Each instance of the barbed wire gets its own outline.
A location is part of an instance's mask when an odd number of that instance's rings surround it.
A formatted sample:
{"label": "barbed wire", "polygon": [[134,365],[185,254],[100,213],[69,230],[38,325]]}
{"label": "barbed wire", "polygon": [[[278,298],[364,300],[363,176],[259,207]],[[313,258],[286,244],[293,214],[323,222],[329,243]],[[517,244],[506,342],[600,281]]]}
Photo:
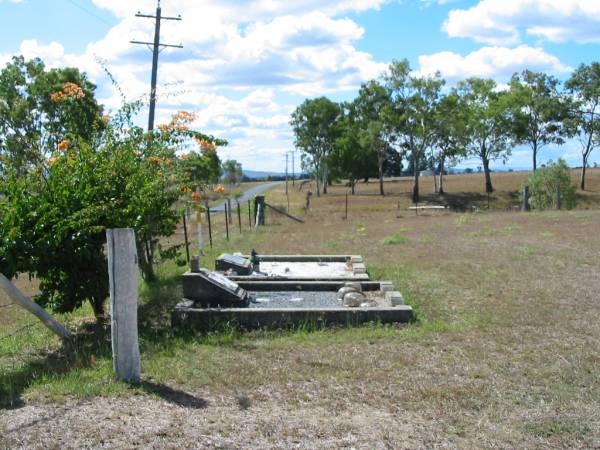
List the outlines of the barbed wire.
{"label": "barbed wire", "polygon": [[13,337],[21,333],[25,330],[33,327],[39,324],[38,322],[31,322],[19,328],[8,334],[1,336],[0,337],[0,341]]}

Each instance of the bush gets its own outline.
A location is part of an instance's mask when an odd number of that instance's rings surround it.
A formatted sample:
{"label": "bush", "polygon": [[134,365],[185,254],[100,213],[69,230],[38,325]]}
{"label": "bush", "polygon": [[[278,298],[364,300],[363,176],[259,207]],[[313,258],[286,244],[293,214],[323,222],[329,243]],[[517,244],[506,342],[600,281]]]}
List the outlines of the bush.
{"label": "bush", "polygon": [[573,208],[576,204],[575,189],[572,184],[569,167],[564,160],[560,159],[556,162],[550,161],[547,166],[536,170],[527,180],[524,184],[529,186],[531,206],[534,209],[540,209],[557,208],[556,188],[559,186],[561,195],[561,207],[569,209]]}

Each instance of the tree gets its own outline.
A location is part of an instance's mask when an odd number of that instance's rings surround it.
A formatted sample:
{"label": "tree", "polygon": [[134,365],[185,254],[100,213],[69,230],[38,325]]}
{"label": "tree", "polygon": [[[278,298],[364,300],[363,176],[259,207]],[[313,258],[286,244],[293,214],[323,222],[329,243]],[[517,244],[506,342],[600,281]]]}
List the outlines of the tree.
{"label": "tree", "polygon": [[331,175],[335,177],[348,177],[352,195],[354,195],[356,181],[362,178],[367,178],[377,172],[376,160],[377,160],[374,149],[370,146],[364,146],[359,137],[360,129],[357,119],[354,104],[350,103],[342,106],[343,115],[339,122],[339,135],[335,141],[329,156],[328,165],[331,170]]}
{"label": "tree", "polygon": [[238,162],[234,160],[226,160],[223,164],[224,178],[226,183],[233,185],[238,183],[241,181],[243,173],[242,169],[242,165]]}
{"label": "tree", "polygon": [[[135,112],[135,105],[126,105],[102,130],[96,129],[93,135],[86,128],[81,138],[71,129],[70,139],[60,141],[56,148],[48,147],[49,155],[37,163],[33,158],[25,164],[6,164],[0,182],[0,192],[4,193],[0,201],[0,271],[9,277],[25,272],[40,279],[40,294],[35,300],[58,311],[71,311],[86,301],[90,302],[97,317],[101,317],[108,292],[107,264],[104,249],[106,228],[130,227],[135,230],[141,271],[148,281],[154,277],[155,250],[160,254],[157,237],[172,235],[180,216],[174,205],[188,186],[181,185],[175,151],[186,141],[192,138],[215,145],[225,142],[187,129],[186,123],[192,122],[192,114],[181,112],[176,114],[170,123],[149,134],[131,124],[130,118]],[[40,93],[40,99],[62,90]],[[78,95],[69,100],[75,103],[86,98]],[[59,140],[51,134],[46,142]],[[62,133],[58,128],[48,133]]]}
{"label": "tree", "polygon": [[492,79],[471,78],[458,84],[457,92],[460,98],[461,106],[466,113],[466,131],[469,143],[467,147],[468,153],[481,159],[485,180],[485,189],[487,193],[493,192],[490,167],[490,162],[497,159],[506,159],[510,152],[510,145],[511,129],[507,111],[508,102],[507,93],[496,90],[496,84]]}
{"label": "tree", "polygon": [[379,185],[380,195],[385,195],[383,184],[384,173],[384,169],[386,162],[390,156],[392,148],[391,143],[392,137],[389,126],[385,120],[387,112],[391,107],[389,89],[374,80],[362,85],[357,96],[352,105],[353,115],[358,126],[358,135],[361,146],[370,149],[377,157],[377,163],[379,179]]}
{"label": "tree", "polygon": [[572,97],[573,105],[572,111],[568,122],[572,130],[573,134],[577,136],[581,146],[582,162],[582,170],[580,182],[580,188],[585,191],[585,178],[590,154],[600,143],[600,113],[599,109],[600,105],[600,63],[595,62],[589,65],[582,64],[575,71],[570,78],[566,81],[565,86]]}
{"label": "tree", "polygon": [[467,138],[466,127],[466,112],[461,106],[460,98],[454,89],[451,93],[443,97],[437,106],[435,112],[434,135],[434,144],[433,159],[438,166],[439,174],[439,181],[438,194],[444,194],[443,179],[446,164],[448,160],[455,160],[466,155]]}
{"label": "tree", "polygon": [[558,92],[558,80],[554,77],[543,73],[526,70],[519,74],[514,74],[511,80],[509,103],[514,136],[516,144],[528,144],[532,150],[533,164],[533,171],[537,170],[537,161],[538,155],[542,148],[549,144],[562,145],[567,132],[564,121],[567,116],[567,105]]}
{"label": "tree", "polygon": [[[385,78],[392,100],[392,108],[387,110],[386,119],[388,126],[394,130],[394,141],[408,151],[414,168],[418,168],[427,150],[431,148],[435,141],[436,110],[440,101],[441,89],[445,83],[438,73],[431,77],[419,77],[411,75],[410,65],[406,59],[402,61],[393,61]],[[419,170],[414,170],[413,203],[419,202]]]}
{"label": "tree", "polygon": [[302,162],[309,161],[314,170],[317,186],[317,195],[320,196],[319,180],[323,179],[323,193],[327,193],[328,170],[326,162],[328,156],[339,133],[337,124],[341,116],[341,106],[324,97],[313,99],[307,99],[293,112],[290,124],[294,130],[296,147],[308,155],[308,160],[303,157]]}
{"label": "tree", "polygon": [[16,56],[0,73],[0,173],[5,173],[9,168],[15,171],[17,175],[22,175],[44,160],[48,155],[57,150],[60,143],[75,138],[89,142],[104,126],[101,107],[94,97],[95,86],[87,80],[86,75],[73,68],[63,68],[46,71],[43,63],[39,58],[26,62],[22,56]]}

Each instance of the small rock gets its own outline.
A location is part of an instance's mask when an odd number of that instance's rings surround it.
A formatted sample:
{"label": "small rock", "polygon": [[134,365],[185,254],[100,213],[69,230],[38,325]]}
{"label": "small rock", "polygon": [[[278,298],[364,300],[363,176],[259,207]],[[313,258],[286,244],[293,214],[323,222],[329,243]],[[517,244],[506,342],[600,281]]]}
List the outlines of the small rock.
{"label": "small rock", "polygon": [[368,301],[360,304],[360,307],[376,307],[379,305],[374,301]]}
{"label": "small rock", "polygon": [[359,307],[365,300],[365,296],[362,294],[358,292],[349,292],[344,295],[343,300],[344,305],[350,307]]}
{"label": "small rock", "polygon": [[358,292],[362,292],[362,286],[360,282],[346,282],[344,286],[345,287],[349,287],[353,288]]}
{"label": "small rock", "polygon": [[359,292],[359,291],[352,287],[345,286],[338,290],[337,294],[337,298],[340,300],[342,300],[347,293],[354,292]]}

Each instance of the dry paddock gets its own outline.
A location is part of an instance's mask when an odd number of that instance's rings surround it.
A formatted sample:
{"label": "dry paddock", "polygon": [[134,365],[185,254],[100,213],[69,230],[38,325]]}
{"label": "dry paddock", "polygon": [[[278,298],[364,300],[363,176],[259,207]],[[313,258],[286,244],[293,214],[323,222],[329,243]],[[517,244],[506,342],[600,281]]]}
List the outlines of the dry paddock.
{"label": "dry paddock", "polygon": [[[344,220],[341,196],[314,198],[311,211],[302,213],[303,194],[293,191],[292,208],[307,221],[304,225],[273,217],[265,230],[235,237],[226,249],[256,247],[263,253],[362,253],[372,274],[391,279],[417,307],[422,322],[408,328],[396,327],[264,336],[257,334],[220,345],[187,343],[172,350],[146,354],[143,388],[90,396],[65,394],[56,399],[44,395],[44,380],[23,394],[23,403],[13,409],[0,409],[0,448],[317,448],[600,448],[600,235],[600,210],[552,211],[528,214],[503,211],[429,213],[417,216],[397,206],[398,198],[356,197],[349,220]],[[283,190],[270,193],[272,201],[283,205]],[[108,383],[103,379],[81,377],[91,383]]]}

